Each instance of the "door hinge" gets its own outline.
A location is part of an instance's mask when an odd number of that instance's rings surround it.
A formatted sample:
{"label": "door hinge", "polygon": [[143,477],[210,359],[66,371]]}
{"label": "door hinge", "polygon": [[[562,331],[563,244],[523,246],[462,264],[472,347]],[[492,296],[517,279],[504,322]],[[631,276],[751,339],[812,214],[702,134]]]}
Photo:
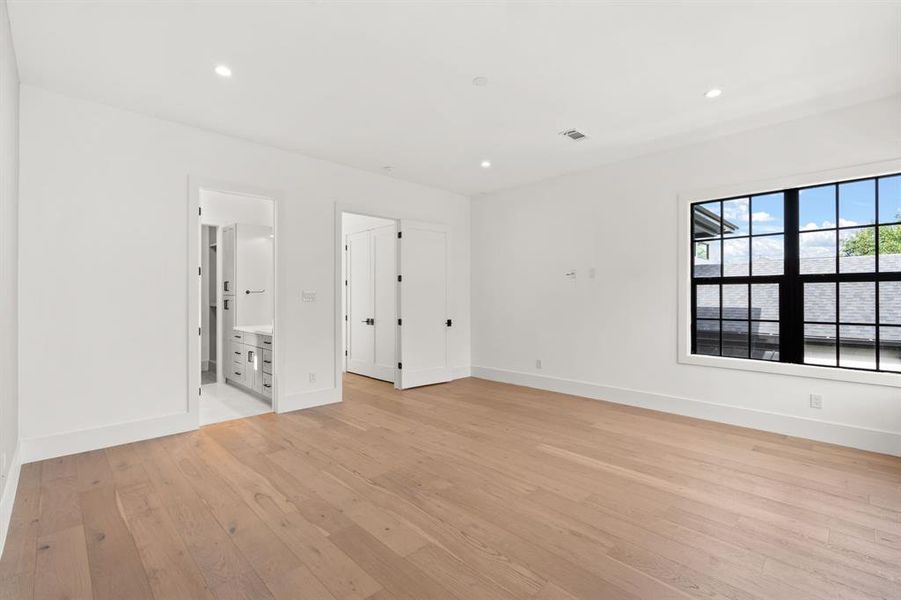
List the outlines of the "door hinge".
{"label": "door hinge", "polygon": [[347,252],[348,248],[348,246],[346,243],[345,245],[345,249]]}
{"label": "door hinge", "polygon": [[202,276],[202,267],[198,267],[198,276]]}
{"label": "door hinge", "polygon": [[198,395],[202,395],[202,387],[199,387],[198,390]]}
{"label": "door hinge", "polygon": [[348,280],[345,280],[344,285],[347,286],[348,284]]}
{"label": "door hinge", "polygon": [[202,214],[202,207],[198,207],[198,215],[201,216]]}
{"label": "door hinge", "polygon": [[400,370],[402,370],[402,363],[400,362],[398,362],[398,367],[396,367]]}
{"label": "door hinge", "polygon": [[447,319],[446,321],[446,325],[447,327],[451,327],[452,325],[452,321],[451,319]]}
{"label": "door hinge", "polygon": [[400,318],[398,318],[397,322],[398,326],[402,326],[402,319]]}
{"label": "door hinge", "polygon": [[346,349],[344,352],[345,357],[349,356],[348,355],[348,351]]}
{"label": "door hinge", "polygon": [[199,326],[198,329],[198,335],[202,335],[202,330]]}
{"label": "door hinge", "polygon": [[397,277],[397,281],[400,282],[402,282],[402,275],[398,275]]}
{"label": "door hinge", "polygon": [[398,231],[397,236],[398,239],[401,239],[402,237],[402,232]]}
{"label": "door hinge", "polygon": [[348,321],[348,316],[346,315],[344,315],[344,320],[347,321]]}

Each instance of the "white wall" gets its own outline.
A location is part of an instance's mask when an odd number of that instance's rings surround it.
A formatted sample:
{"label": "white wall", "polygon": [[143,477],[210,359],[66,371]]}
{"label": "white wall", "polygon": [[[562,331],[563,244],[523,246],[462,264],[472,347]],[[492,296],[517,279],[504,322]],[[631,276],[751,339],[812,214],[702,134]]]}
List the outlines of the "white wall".
{"label": "white wall", "polygon": [[237,194],[226,193],[210,190],[201,190],[199,200],[202,210],[201,223],[220,226],[240,223],[273,227],[273,202],[267,199]]}
{"label": "white wall", "polygon": [[11,491],[15,489],[15,485],[7,487],[8,482],[17,478],[17,470],[13,462],[19,436],[18,349],[18,216],[19,212],[18,187],[19,144],[18,139],[19,101],[19,83],[15,52],[12,45],[6,4],[5,0],[0,0],[0,499],[0,551],[4,538],[9,515],[5,503],[8,499],[11,507]]}
{"label": "white wall", "polygon": [[[185,411],[187,388],[187,226],[188,176],[224,180],[279,192],[282,198],[277,207],[280,297],[279,347],[284,356],[281,389],[285,403],[295,406],[334,400],[336,201],[350,210],[447,223],[453,231],[454,318],[464,325],[450,332],[450,354],[453,366],[469,367],[469,200],[461,196],[57,94],[22,85],[21,157],[21,297],[29,299],[21,307],[21,418],[23,445],[28,441],[29,457],[75,451],[97,444],[167,431],[158,419]],[[317,290],[316,302],[301,303],[301,290]],[[309,383],[308,372],[317,372],[318,383]]]}
{"label": "white wall", "polygon": [[[901,454],[901,390],[895,388],[677,364],[677,195],[698,189],[746,183],[748,192],[756,191],[757,181],[900,157],[901,153],[901,96],[882,101],[754,131],[473,199],[473,374],[484,376],[788,432]],[[810,392],[824,395],[824,409],[809,409]],[[575,282],[563,276],[571,269],[578,270]],[[586,276],[592,266],[598,271],[595,280]],[[536,359],[542,359],[542,369],[536,369]]]}

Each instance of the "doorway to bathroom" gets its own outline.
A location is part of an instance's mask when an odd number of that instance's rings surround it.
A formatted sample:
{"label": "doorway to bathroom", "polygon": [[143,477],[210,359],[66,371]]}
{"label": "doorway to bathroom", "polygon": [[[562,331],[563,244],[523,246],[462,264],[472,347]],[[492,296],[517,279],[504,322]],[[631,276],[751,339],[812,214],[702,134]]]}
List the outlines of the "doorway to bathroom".
{"label": "doorway to bathroom", "polygon": [[199,232],[198,307],[198,335],[200,343],[197,363],[192,367],[199,370],[199,424],[203,425],[262,414],[274,410],[275,352],[275,250],[274,201],[265,197],[201,188],[198,197]]}

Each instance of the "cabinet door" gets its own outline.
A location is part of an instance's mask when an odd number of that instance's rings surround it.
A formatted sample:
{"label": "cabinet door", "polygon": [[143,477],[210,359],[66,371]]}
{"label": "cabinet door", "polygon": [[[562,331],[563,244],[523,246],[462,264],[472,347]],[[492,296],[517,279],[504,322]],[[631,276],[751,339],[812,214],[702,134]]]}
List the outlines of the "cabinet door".
{"label": "cabinet door", "polygon": [[262,353],[260,348],[252,346],[245,345],[246,367],[246,374],[245,385],[250,388],[259,393],[263,392],[262,381]]}
{"label": "cabinet door", "polygon": [[224,296],[234,296],[236,287],[235,282],[235,278],[236,226],[232,226],[224,227],[222,231],[222,272],[220,278]]}

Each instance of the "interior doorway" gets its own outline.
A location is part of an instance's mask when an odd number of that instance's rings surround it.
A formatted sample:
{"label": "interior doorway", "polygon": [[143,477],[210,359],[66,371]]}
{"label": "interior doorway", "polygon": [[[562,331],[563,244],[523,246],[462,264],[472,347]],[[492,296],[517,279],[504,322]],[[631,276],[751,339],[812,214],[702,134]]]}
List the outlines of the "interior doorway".
{"label": "interior doorway", "polygon": [[275,236],[273,199],[263,197],[201,188],[199,192],[199,307],[200,361],[193,367],[200,370],[199,409],[199,424],[203,425],[270,412],[274,409],[275,349]]}
{"label": "interior doorway", "polygon": [[448,334],[453,325],[450,302],[448,261],[450,254],[449,232],[445,225],[339,211],[339,238],[341,251],[339,310],[343,317],[339,336],[344,371],[394,383],[396,388],[403,389],[450,381],[452,377],[448,359]]}
{"label": "interior doorway", "polygon": [[345,371],[394,383],[397,359],[397,257],[396,253],[397,221],[389,219],[346,213],[343,217],[344,259],[344,277]]}

